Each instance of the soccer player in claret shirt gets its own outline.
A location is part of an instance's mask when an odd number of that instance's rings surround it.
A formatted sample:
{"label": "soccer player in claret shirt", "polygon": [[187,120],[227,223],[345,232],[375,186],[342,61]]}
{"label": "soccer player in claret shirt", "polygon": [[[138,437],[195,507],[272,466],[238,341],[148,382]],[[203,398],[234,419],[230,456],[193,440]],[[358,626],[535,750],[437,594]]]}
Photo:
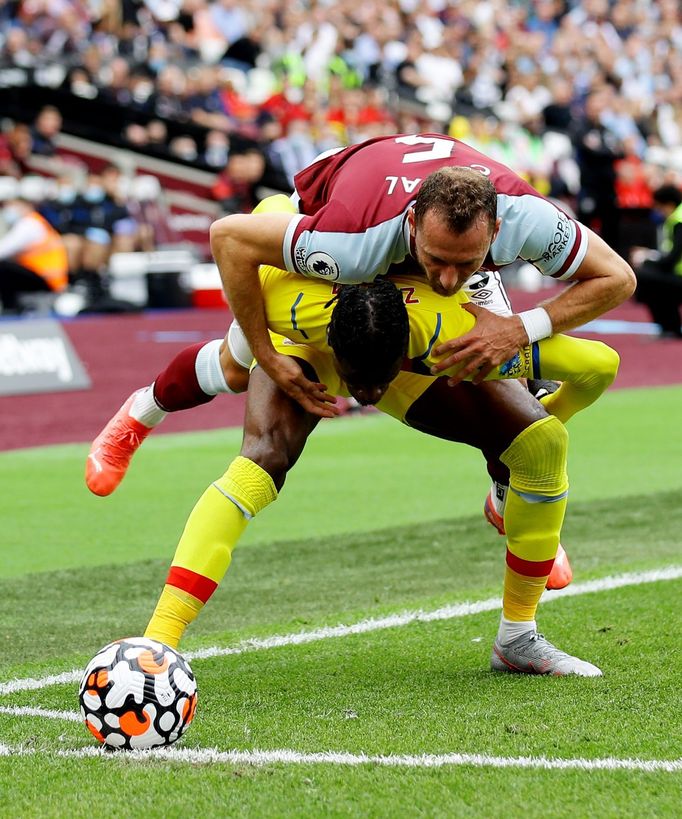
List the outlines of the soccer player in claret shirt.
{"label": "soccer player in claret shirt", "polygon": [[[556,418],[548,418],[517,384],[446,387],[445,380],[398,370],[405,352],[394,328],[402,329],[396,303],[408,313],[409,336],[405,341],[408,362],[427,367],[434,360],[430,353],[438,340],[470,331],[475,319],[461,307],[465,297],[443,298],[427,290],[420,278],[398,278],[384,287],[343,289],[329,326],[333,285],[305,280],[267,267],[260,272],[270,326],[288,338],[275,337],[275,348],[309,367],[308,373],[324,380],[335,394],[341,393],[343,376],[352,394],[423,431],[479,447],[487,457],[491,470],[509,468],[512,488],[507,515],[508,543],[504,614],[492,662],[493,667],[537,673],[571,673],[593,675],[599,670],[556,649],[534,631],[534,609],[553,566],[566,500],[566,435],[559,422],[596,399],[615,376],[619,357],[603,344],[558,336],[523,351],[513,365],[502,367],[496,375],[527,375],[541,365],[566,382],[549,400]],[[302,415],[296,404],[257,368],[250,391],[242,454],[195,506],[175,556],[168,581],[147,633],[176,645],[187,623],[194,618],[224,574],[233,548],[248,519],[274,499],[318,417],[311,414]],[[232,331],[225,346],[218,341],[182,352],[151,387],[132,397],[92,445],[88,483],[95,492],[101,475],[91,464],[101,458],[100,445],[118,436],[127,441],[157,423],[161,405],[168,409],[186,409],[230,388],[216,388],[224,377],[235,385],[231,373],[234,362],[251,358]],[[334,356],[326,343],[327,325]],[[397,285],[408,303],[404,307]]]}
{"label": "soccer player in claret shirt", "polygon": [[[276,352],[269,338],[258,277],[259,264],[267,264],[311,277],[342,283],[368,282],[399,267],[424,276],[437,294],[452,295],[465,287],[473,275],[485,272],[492,287],[500,269],[519,258],[532,263],[545,275],[573,283],[556,297],[533,310],[504,316],[474,305],[469,308],[479,320],[469,333],[440,345],[435,353],[446,356],[433,368],[438,373],[457,363],[464,364],[455,381],[476,373],[476,382],[528,344],[579,326],[621,303],[633,293],[636,281],[630,266],[590,230],[576,222],[543,197],[507,167],[456,140],[437,134],[384,136],[324,155],[295,177],[297,214],[266,213],[229,215],[212,224],[211,245],[231,307],[259,364],[286,393],[316,415],[333,416],[333,404],[319,383],[306,378],[294,360]],[[479,288],[479,302],[484,302],[488,286]]]}

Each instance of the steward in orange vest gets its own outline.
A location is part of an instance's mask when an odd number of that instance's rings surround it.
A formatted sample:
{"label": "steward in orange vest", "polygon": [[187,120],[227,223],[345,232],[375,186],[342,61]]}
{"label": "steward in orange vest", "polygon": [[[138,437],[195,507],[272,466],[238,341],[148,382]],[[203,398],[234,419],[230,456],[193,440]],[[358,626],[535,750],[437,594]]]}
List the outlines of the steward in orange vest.
{"label": "steward in orange vest", "polygon": [[18,293],[42,291],[60,292],[68,284],[68,259],[65,245],[61,236],[34,208],[32,204],[24,200],[16,199],[6,203],[1,215],[7,230],[0,238],[0,298],[4,310],[16,309],[16,298]]}

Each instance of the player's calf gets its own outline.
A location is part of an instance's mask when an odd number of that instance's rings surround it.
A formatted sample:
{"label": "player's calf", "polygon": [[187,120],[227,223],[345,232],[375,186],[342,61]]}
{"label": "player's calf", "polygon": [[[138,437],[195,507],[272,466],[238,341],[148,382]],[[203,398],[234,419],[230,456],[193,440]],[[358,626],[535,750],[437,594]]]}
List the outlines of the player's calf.
{"label": "player's calf", "polygon": [[[508,487],[495,481],[484,502],[484,515],[487,521],[497,530],[500,535],[505,535],[504,520],[504,509]],[[563,547],[559,544],[554,563],[546,584],[547,589],[556,590],[566,587],[572,582],[573,572],[567,555]]]}

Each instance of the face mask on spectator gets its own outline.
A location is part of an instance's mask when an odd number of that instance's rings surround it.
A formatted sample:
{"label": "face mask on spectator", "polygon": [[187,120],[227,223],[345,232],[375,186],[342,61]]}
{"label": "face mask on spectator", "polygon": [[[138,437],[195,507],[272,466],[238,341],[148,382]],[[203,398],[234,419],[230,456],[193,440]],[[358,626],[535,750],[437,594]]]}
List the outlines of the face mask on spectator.
{"label": "face mask on spectator", "polygon": [[85,81],[77,80],[71,84],[71,90],[74,95],[87,99],[95,99],[98,95],[98,91],[95,86]]}
{"label": "face mask on spectator", "polygon": [[194,161],[197,157],[197,150],[189,146],[182,146],[175,149],[174,153],[178,157],[186,161]]}
{"label": "face mask on spectator", "polygon": [[104,189],[100,186],[96,185],[91,185],[86,188],[83,195],[86,201],[91,203],[95,203],[100,202],[104,199],[105,193]]}
{"label": "face mask on spectator", "polygon": [[22,217],[22,213],[16,209],[11,207],[6,207],[3,211],[3,218],[7,226],[11,227],[17,223]]}
{"label": "face mask on spectator", "polygon": [[135,102],[142,103],[146,102],[153,93],[154,87],[151,82],[143,81],[135,83],[132,93]]}
{"label": "face mask on spectator", "polygon": [[219,146],[211,146],[205,150],[205,161],[213,167],[222,167],[227,163],[228,152],[226,148]]}
{"label": "face mask on spectator", "polygon": [[62,204],[70,204],[74,201],[76,194],[76,190],[73,188],[67,187],[63,187],[59,189],[57,196],[57,200]]}

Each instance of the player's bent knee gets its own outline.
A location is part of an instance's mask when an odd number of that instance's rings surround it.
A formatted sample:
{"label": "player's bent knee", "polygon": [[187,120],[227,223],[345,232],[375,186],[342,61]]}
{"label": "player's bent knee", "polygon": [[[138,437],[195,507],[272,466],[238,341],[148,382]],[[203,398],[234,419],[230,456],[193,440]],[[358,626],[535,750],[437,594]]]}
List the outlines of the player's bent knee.
{"label": "player's bent knee", "polygon": [[597,349],[594,359],[594,371],[601,379],[606,386],[610,385],[614,380],[618,372],[620,361],[620,356],[614,349],[601,342],[595,342]]}
{"label": "player's bent knee", "polygon": [[284,483],[288,472],[298,458],[292,455],[287,447],[277,443],[277,437],[270,435],[261,435],[259,436],[246,436],[244,440],[240,454],[256,464],[268,474],[279,491]]}
{"label": "player's bent knee", "polygon": [[568,480],[566,470],[568,447],[568,433],[564,425],[555,417],[549,416],[532,424],[516,437],[512,443],[499,458],[510,469],[510,483],[516,492],[532,495],[556,497],[566,492],[568,488]]}

